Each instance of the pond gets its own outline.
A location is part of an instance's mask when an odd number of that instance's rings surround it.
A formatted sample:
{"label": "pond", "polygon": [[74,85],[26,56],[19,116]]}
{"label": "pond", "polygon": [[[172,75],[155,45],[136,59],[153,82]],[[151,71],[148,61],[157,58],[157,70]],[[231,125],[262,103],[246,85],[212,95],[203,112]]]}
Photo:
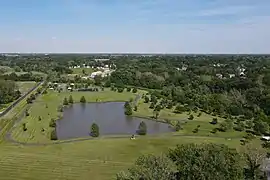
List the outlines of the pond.
{"label": "pond", "polygon": [[99,125],[100,136],[109,135],[130,135],[135,134],[141,121],[145,122],[147,126],[147,134],[155,134],[169,132],[173,131],[168,124],[158,122],[140,118],[135,117],[131,117],[125,116],[124,111],[124,102],[108,102],[104,103],[96,103],[78,104],[74,104],[64,110],[63,117],[62,119],[57,121],[57,135],[60,140],[82,137],[89,136],[90,128],[93,122]]}

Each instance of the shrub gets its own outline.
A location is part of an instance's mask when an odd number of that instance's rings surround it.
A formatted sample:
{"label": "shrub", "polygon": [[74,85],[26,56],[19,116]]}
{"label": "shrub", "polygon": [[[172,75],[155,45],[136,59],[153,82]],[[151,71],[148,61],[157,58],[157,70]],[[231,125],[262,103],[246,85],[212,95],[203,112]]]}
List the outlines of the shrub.
{"label": "shrub", "polygon": [[80,100],[81,103],[86,103],[86,100],[84,96],[82,96]]}
{"label": "shrub", "polygon": [[68,105],[68,101],[66,97],[65,97],[63,101],[63,105],[65,106]]}
{"label": "shrub", "polygon": [[90,135],[93,137],[99,137],[99,126],[95,123],[94,122],[91,126],[91,130]]}
{"label": "shrub", "polygon": [[29,97],[26,99],[27,103],[28,104],[32,103],[32,99]]}
{"label": "shrub", "polygon": [[137,88],[133,88],[132,92],[135,93],[137,93]]}
{"label": "shrub", "polygon": [[140,121],[142,122],[140,123],[137,131],[137,134],[142,135],[146,135],[147,133],[147,127],[144,121]]}
{"label": "shrub", "polygon": [[58,140],[57,133],[56,134],[56,129],[54,128],[51,132],[51,140]]}
{"label": "shrub", "polygon": [[138,109],[136,105],[134,108],[134,111],[138,111],[136,110]]}
{"label": "shrub", "polygon": [[61,105],[58,106],[58,111],[61,112],[63,112],[63,106]]}
{"label": "shrub", "polygon": [[198,133],[199,129],[200,128],[195,128],[193,131],[193,133]]}
{"label": "shrub", "polygon": [[39,116],[38,120],[41,121],[41,116]]}
{"label": "shrub", "polygon": [[73,104],[74,100],[73,102],[73,98],[70,94],[69,98],[68,103]]}
{"label": "shrub", "polygon": [[198,117],[200,117],[202,114],[200,111],[197,116]]}
{"label": "shrub", "polygon": [[56,121],[53,119],[52,118],[49,124],[50,127],[56,127]]}

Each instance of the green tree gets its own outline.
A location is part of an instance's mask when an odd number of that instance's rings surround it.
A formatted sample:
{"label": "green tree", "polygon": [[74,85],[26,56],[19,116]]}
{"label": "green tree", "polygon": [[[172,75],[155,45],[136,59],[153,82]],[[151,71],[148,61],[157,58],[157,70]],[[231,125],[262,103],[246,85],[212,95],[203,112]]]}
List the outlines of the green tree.
{"label": "green tree", "polygon": [[191,114],[188,119],[191,120],[195,119],[193,118],[195,117]]}
{"label": "green tree", "polygon": [[73,104],[74,100],[73,102],[73,98],[70,94],[69,98],[68,103]]}
{"label": "green tree", "polygon": [[49,124],[49,127],[56,127],[56,121],[52,118]]}
{"label": "green tree", "polygon": [[80,100],[81,103],[86,103],[86,100],[84,96],[82,96]]}
{"label": "green tree", "polygon": [[148,103],[149,101],[149,97],[146,95],[144,98],[144,103]]}
{"label": "green tree", "polygon": [[129,168],[127,172],[121,172],[116,175],[116,179],[119,180],[176,180],[175,171],[176,173],[176,167],[172,162],[172,161],[165,156],[143,155],[145,156],[140,156],[136,161],[134,166],[130,168]]}
{"label": "green tree", "polygon": [[160,111],[156,109],[153,111],[154,118],[157,119],[158,119],[159,115],[160,115]]}
{"label": "green tree", "polygon": [[134,111],[137,111],[138,107],[136,105],[134,108]]}
{"label": "green tree", "polygon": [[150,109],[154,109],[155,105],[154,101],[153,103],[152,101],[149,107]]}
{"label": "green tree", "polygon": [[133,88],[132,92],[135,93],[137,93],[137,88]]}
{"label": "green tree", "polygon": [[68,101],[66,97],[65,97],[63,101],[63,105],[65,106],[68,105]]}
{"label": "green tree", "polygon": [[132,108],[129,102],[126,102],[124,106],[125,111],[125,115],[129,116],[132,115]]}
{"label": "green tree", "polygon": [[23,131],[27,131],[26,123],[23,123],[22,125]]}
{"label": "green tree", "polygon": [[145,122],[143,121],[141,121],[138,127],[137,133],[140,135],[146,135],[147,133],[147,127]]}
{"label": "green tree", "polygon": [[130,86],[129,88],[128,86],[126,89],[127,92],[130,92],[131,90]]}
{"label": "green tree", "polygon": [[56,132],[56,128],[54,128],[51,132],[51,134],[50,139],[53,140],[58,140],[57,133]]}
{"label": "green tree", "polygon": [[91,130],[90,135],[93,137],[99,137],[99,126],[95,123],[94,122],[91,126]]}
{"label": "green tree", "polygon": [[184,144],[182,145],[178,145],[175,149],[170,149],[168,153],[168,157],[176,164],[177,168],[177,179],[190,180],[208,179],[215,180],[238,180],[243,179],[243,171],[241,163],[241,158],[240,154],[238,154],[236,150],[231,149],[224,145],[210,144]]}
{"label": "green tree", "polygon": [[246,167],[245,165],[244,171],[245,179],[249,180],[253,180],[266,179],[266,178],[261,168],[263,164],[263,162],[266,158],[266,150],[259,148],[251,147],[250,145],[246,145],[242,151],[244,158],[246,162]]}
{"label": "green tree", "polygon": [[269,125],[267,123],[260,120],[256,120],[255,122],[254,120],[254,126],[253,128],[256,133],[256,134],[260,135],[262,134],[266,134],[269,130]]}
{"label": "green tree", "polygon": [[175,127],[176,132],[177,131],[181,130],[181,125],[180,121],[177,121],[177,123]]}

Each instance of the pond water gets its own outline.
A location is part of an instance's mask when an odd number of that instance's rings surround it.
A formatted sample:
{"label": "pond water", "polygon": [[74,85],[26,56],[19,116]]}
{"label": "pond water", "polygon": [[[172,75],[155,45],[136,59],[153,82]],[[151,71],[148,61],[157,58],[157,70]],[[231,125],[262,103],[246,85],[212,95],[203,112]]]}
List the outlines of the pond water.
{"label": "pond water", "polygon": [[57,135],[60,140],[82,137],[89,136],[90,129],[93,122],[99,125],[100,136],[105,135],[129,135],[136,134],[140,122],[143,121],[147,124],[147,134],[155,134],[168,132],[172,131],[168,124],[158,122],[140,118],[135,117],[131,117],[125,116],[124,111],[124,102],[108,102],[106,103],[96,103],[78,104],[74,104],[64,110],[63,117],[62,119],[57,121]]}

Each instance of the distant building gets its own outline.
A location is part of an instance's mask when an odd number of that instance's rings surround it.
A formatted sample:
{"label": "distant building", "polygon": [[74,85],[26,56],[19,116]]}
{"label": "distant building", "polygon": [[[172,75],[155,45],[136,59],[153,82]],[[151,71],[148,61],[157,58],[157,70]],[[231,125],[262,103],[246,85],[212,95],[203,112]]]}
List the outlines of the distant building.
{"label": "distant building", "polygon": [[95,61],[102,61],[100,62],[105,61],[109,61],[111,59],[95,59]]}
{"label": "distant building", "polygon": [[224,78],[223,77],[223,75],[221,74],[216,74],[216,77],[220,79]]}

